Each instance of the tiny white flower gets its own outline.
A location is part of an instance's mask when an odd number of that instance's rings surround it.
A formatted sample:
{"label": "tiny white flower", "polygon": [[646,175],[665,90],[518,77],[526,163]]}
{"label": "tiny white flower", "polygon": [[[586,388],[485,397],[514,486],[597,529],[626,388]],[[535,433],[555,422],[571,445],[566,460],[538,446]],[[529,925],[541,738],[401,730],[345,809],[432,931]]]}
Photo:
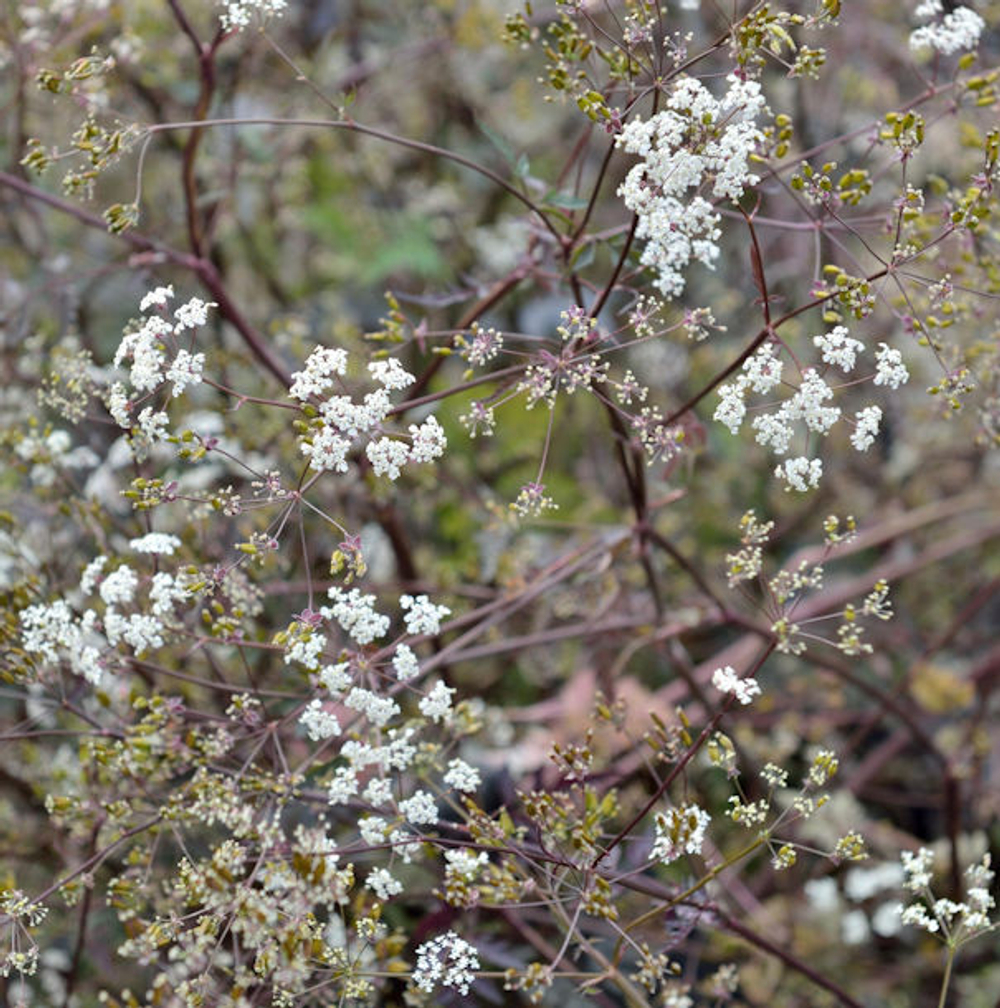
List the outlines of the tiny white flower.
{"label": "tiny white flower", "polygon": [[407,631],[412,634],[425,634],[430,635],[437,634],[440,629],[440,621],[445,617],[451,614],[449,607],[432,604],[426,595],[413,596],[405,594],[400,597],[400,607],[409,611],[404,615]]}
{"label": "tiny white flower", "polygon": [[173,382],[172,397],[176,397],[183,393],[189,385],[196,385],[201,383],[205,357],[204,353],[192,354],[184,349],[180,349],[165,376],[167,381]]}
{"label": "tiny white flower", "polygon": [[903,362],[901,353],[884,343],[880,343],[876,355],[877,366],[874,381],[874,385],[885,385],[892,389],[896,389],[908,381],[909,373]]}
{"label": "tiny white flower", "polygon": [[480,771],[458,758],[454,758],[449,762],[447,770],[443,778],[444,783],[458,791],[465,793],[473,793],[478,789],[481,783]]}
{"label": "tiny white flower", "polygon": [[404,369],[396,358],[389,358],[384,360],[373,361],[368,364],[368,369],[373,378],[386,388],[397,390],[405,388],[412,384],[416,381],[415,377]]}
{"label": "tiny white flower", "polygon": [[174,313],[175,321],[174,332],[179,333],[185,330],[203,325],[207,322],[208,314],[208,309],[217,306],[215,302],[205,302],[198,298],[192,298],[186,303],[178,307]]}
{"label": "tiny white flower", "polygon": [[299,717],[299,723],[303,725],[309,738],[318,742],[340,735],[341,731],[339,722],[335,715],[326,711],[320,700],[314,698]]}
{"label": "tiny white flower", "polygon": [[360,687],[353,687],[344,699],[345,705],[364,714],[373,724],[379,727],[383,727],[391,720],[400,713],[400,706],[390,697],[386,697]]}
{"label": "tiny white flower", "polygon": [[367,644],[385,635],[390,627],[390,618],[379,614],[375,611],[376,597],[372,595],[363,595],[357,588],[346,591],[334,585],[327,592],[334,605],[321,609],[321,614],[328,619],[335,619],[345,631],[359,644]]}
{"label": "tiny white flower", "polygon": [[331,805],[346,804],[350,798],[358,794],[358,784],[356,772],[350,767],[340,767],[335,772],[334,778],[328,788],[328,800]]}
{"label": "tiny white flower", "polygon": [[[981,35],[986,26],[982,16],[965,6],[958,6],[938,20],[913,30],[909,38],[910,48],[916,50],[931,48],[945,55],[974,48],[978,43]],[[917,8],[916,14],[921,17],[934,17],[943,13],[940,1],[923,4]]]}
{"label": "tiny white flower", "polygon": [[129,566],[124,565],[104,577],[99,587],[99,593],[102,600],[109,606],[129,603],[133,600],[138,583],[138,575]]}
{"label": "tiny white flower", "polygon": [[366,878],[366,886],[374,892],[379,899],[384,902],[403,891],[403,886],[386,868],[374,868]]}
{"label": "tiny white flower", "polygon": [[420,945],[417,950],[417,962],[413,974],[413,982],[421,990],[431,994],[438,986],[451,987],[465,997],[475,979],[475,972],[481,968],[476,948],[452,931],[445,934]]}
{"label": "tiny white flower", "polygon": [[850,438],[853,447],[859,451],[866,451],[874,442],[879,430],[879,426],[882,416],[882,410],[877,406],[873,405],[860,410],[855,416],[855,428]]}
{"label": "tiny white flower", "polygon": [[397,678],[400,682],[404,682],[419,674],[419,663],[413,650],[407,645],[401,643],[397,647],[392,660],[393,668]]}
{"label": "tiny white flower", "polygon": [[755,696],[761,695],[761,689],[757,679],[750,677],[740,678],[731,666],[725,666],[715,670],[712,677],[712,684],[716,689],[725,694],[732,694],[744,705],[749,705]]}
{"label": "tiny white flower", "polygon": [[140,311],[144,313],[151,307],[163,307],[166,303],[168,299],[173,298],[174,294],[173,285],[160,286],[149,292],[141,299],[139,307]]}
{"label": "tiny white flower", "polygon": [[374,441],[369,442],[366,448],[366,454],[372,465],[373,472],[379,476],[385,475],[391,480],[396,480],[409,457],[409,450],[405,442],[389,437],[382,437]]}
{"label": "tiny white flower", "polygon": [[447,445],[447,439],[443,429],[434,416],[430,416],[420,425],[409,425],[409,433],[412,439],[409,456],[410,461],[417,463],[427,463],[443,455]]}
{"label": "tiny white flower", "polygon": [[418,790],[413,796],[400,802],[399,807],[406,820],[414,825],[433,825],[437,823],[439,818],[439,813],[433,797],[428,791]]}
{"label": "tiny white flower", "polygon": [[264,17],[283,14],[287,7],[287,0],[220,0],[225,9],[220,18],[223,28],[228,31],[239,31],[249,26],[254,16]]}
{"label": "tiny white flower", "polygon": [[100,555],[89,562],[81,575],[79,586],[84,595],[91,595],[104,567],[109,560],[106,556]]}
{"label": "tiny white flower", "polygon": [[818,485],[822,476],[822,462],[818,459],[809,459],[805,457],[799,457],[788,460],[775,468],[774,473],[776,477],[784,479],[787,485],[786,490],[796,490],[803,493]]}
{"label": "tiny white flower", "polygon": [[158,555],[173,555],[176,549],[181,546],[181,540],[175,535],[156,532],[151,532],[141,537],[130,540],[129,545],[135,552]]}
{"label": "tiny white flower", "polygon": [[825,363],[833,365],[848,373],[854,368],[858,352],[864,351],[864,344],[848,335],[848,329],[844,326],[837,326],[827,334],[814,336],[812,341],[822,352],[822,358]]}
{"label": "tiny white flower", "polygon": [[293,382],[289,390],[289,396],[306,402],[312,395],[320,395],[332,384],[334,377],[346,375],[348,354],[342,349],[317,346],[307,359],[304,371],[292,373]]}
{"label": "tiny white flower", "polygon": [[447,687],[442,681],[438,681],[427,696],[419,701],[419,709],[427,717],[437,722],[447,719],[452,712],[451,696],[455,693],[455,689]]}
{"label": "tiny white flower", "polygon": [[683,853],[696,854],[701,852],[706,829],[711,820],[710,815],[693,802],[681,807],[672,807],[665,813],[657,813],[654,820],[656,835],[651,856],[665,864],[669,864],[679,858]]}
{"label": "tiny white flower", "polygon": [[388,803],[392,797],[392,782],[383,778],[373,777],[368,783],[361,795],[365,801],[374,806],[379,806]]}

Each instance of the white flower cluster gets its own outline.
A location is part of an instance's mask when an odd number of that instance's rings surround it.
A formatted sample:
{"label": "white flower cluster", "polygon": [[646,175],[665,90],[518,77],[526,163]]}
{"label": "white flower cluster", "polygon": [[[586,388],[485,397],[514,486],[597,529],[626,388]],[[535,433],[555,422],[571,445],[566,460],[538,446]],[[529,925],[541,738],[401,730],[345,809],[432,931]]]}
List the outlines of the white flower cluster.
{"label": "white flower cluster", "polygon": [[873,383],[877,385],[885,385],[894,390],[909,380],[909,373],[902,361],[901,353],[884,343],[880,343],[876,355],[877,370]]}
{"label": "white flower cluster", "polygon": [[419,703],[419,709],[424,716],[436,722],[446,720],[450,717],[452,710],[451,696],[455,693],[455,689],[446,686],[442,681],[438,681],[427,695]]}
{"label": "white flower cluster", "polygon": [[314,741],[321,741],[340,735],[341,731],[339,722],[335,715],[325,710],[322,702],[318,699],[314,699],[306,708],[298,720],[304,727],[309,738]]}
{"label": "white flower cluster", "polygon": [[154,532],[150,532],[144,536],[130,540],[129,546],[136,552],[146,554],[163,555],[172,555],[181,544],[181,540],[176,535]]}
{"label": "white flower cluster", "polygon": [[899,909],[902,923],[919,927],[932,934],[938,934],[955,947],[1000,925],[1000,921],[991,920],[990,915],[996,904],[989,890],[995,876],[991,868],[990,854],[986,854],[978,864],[971,865],[966,871],[966,899],[960,902],[945,898],[934,898],[931,885],[934,856],[932,851],[922,847],[916,854],[908,851],[902,852],[901,859],[905,877],[903,888],[922,896],[924,901],[917,901]]}
{"label": "white flower cluster", "polygon": [[459,878],[465,881],[474,881],[481,871],[490,862],[487,852],[480,852],[474,855],[470,850],[463,848],[445,850],[446,869],[448,876],[452,878]]}
{"label": "white flower cluster", "polygon": [[783,480],[788,490],[795,490],[803,493],[818,486],[822,476],[822,461],[818,459],[812,459],[802,456],[789,459],[775,467],[774,473],[775,477]]}
{"label": "white flower cluster", "polygon": [[864,344],[848,335],[848,329],[844,326],[837,326],[828,333],[819,335],[813,337],[813,342],[821,351],[823,362],[835,366],[848,373],[852,370],[856,364],[857,354],[865,349]]}
{"label": "white flower cluster", "polygon": [[357,588],[346,591],[334,585],[328,591],[328,596],[335,604],[320,610],[325,619],[333,619],[359,644],[364,645],[384,636],[388,631],[390,624],[390,617],[379,614],[375,611],[376,597],[372,595],[364,595]]}
{"label": "white flower cluster", "polygon": [[106,576],[100,584],[99,593],[102,600],[108,606],[120,604],[127,604],[133,600],[138,581],[138,575],[128,566],[123,565]]}
{"label": "white flower cluster", "polygon": [[373,777],[366,786],[362,794],[365,801],[374,806],[379,806],[387,804],[392,799],[392,785],[390,781],[382,778]]}
{"label": "white flower cluster", "polygon": [[669,299],[681,294],[685,284],[683,271],[694,259],[713,269],[718,255],[719,217],[708,200],[698,192],[710,182],[713,197],[736,200],[760,178],[748,170],[748,159],[765,137],[754,121],[768,110],[758,82],[727,76],[728,92],[718,100],[697,79],[683,76],[678,79],[664,109],[647,121],[635,119],[624,127],[616,144],[643,160],[632,168],[617,193],[638,217],[636,236],[647,240],[640,262],[657,271],[656,287]]}
{"label": "white flower cluster", "polygon": [[[125,359],[130,360],[130,382],[137,391],[151,391],[166,379],[174,382],[173,396],[179,395],[187,385],[200,383],[204,359],[204,354],[191,355],[188,351],[178,351],[169,370],[175,372],[172,378],[166,370],[166,341],[190,328],[202,325],[207,321],[207,310],[216,305],[193,298],[174,312],[174,323],[159,314],[149,315],[138,329],[124,334],[113,361],[115,368],[120,367]],[[163,307],[174,294],[171,287],[157,289],[143,298],[139,309],[145,312],[152,307]]]}
{"label": "white flower cluster", "polygon": [[399,705],[390,697],[382,695],[361,687],[353,687],[344,699],[344,705],[361,713],[376,727],[383,727],[401,712]]}
{"label": "white flower cluster", "polygon": [[[816,368],[805,368],[795,392],[775,406],[758,407],[752,425],[757,443],[767,447],[777,456],[788,454],[797,422],[804,426],[806,434],[827,435],[841,417],[841,408],[827,404],[834,397],[834,390]],[[720,400],[713,417],[735,434],[740,430],[748,410],[746,399],[748,393],[766,394],[783,384],[782,375],[783,366],[775,343],[768,341],[744,362],[741,373],[731,382],[718,388]],[[849,336],[846,327],[838,326],[828,333],[814,336],[812,342],[819,349],[824,366],[837,368],[847,374],[855,368],[859,355],[865,348],[862,342]],[[805,492],[819,484],[823,469],[820,459],[798,456],[784,461],[775,468],[775,475],[786,483],[786,488]],[[875,353],[876,367],[873,383],[895,389],[908,380],[909,374],[898,351],[881,342]],[[857,451],[865,451],[873,444],[879,430],[882,412],[878,406],[867,406],[855,414],[850,442]]]}
{"label": "white flower cluster", "polygon": [[[334,806],[348,804],[359,798],[375,809],[395,803],[396,825],[377,815],[364,816],[357,824],[362,841],[375,848],[387,844],[407,863],[420,853],[420,841],[413,828],[436,826],[441,816],[433,793],[420,788],[405,798],[406,785],[398,778],[412,766],[419,752],[416,738],[421,723],[412,720],[407,728],[393,726],[404,710],[391,694],[376,691],[374,676],[366,675],[364,686],[355,682],[355,673],[370,674],[375,658],[369,654],[346,655],[336,664],[321,665],[328,641],[319,624],[324,620],[335,621],[361,648],[388,634],[391,619],[377,611],[377,597],[334,586],[327,591],[332,604],[315,612],[308,610],[296,617],[285,635],[285,661],[296,661],[314,671],[331,696],[311,699],[298,718],[309,739],[320,743],[342,735],[341,720],[331,709],[331,701],[364,716],[372,732],[367,737],[355,718],[347,727],[351,737],[341,744],[338,755],[346,763],[337,767],[327,782],[327,801]],[[400,602],[409,634],[437,634],[442,619],[451,613],[449,607],[433,604],[426,595],[402,595]],[[452,717],[454,689],[439,680],[417,702],[425,727]],[[482,782],[479,771],[462,760],[453,757],[442,774],[444,789],[473,794]],[[410,644],[399,641],[392,652],[391,666],[397,680],[405,683],[420,673],[419,659]],[[383,900],[399,894],[398,883],[387,870],[374,868],[365,884]],[[100,575],[99,568],[84,573],[93,581]]]}
{"label": "white flower cluster", "polygon": [[850,439],[853,446],[859,451],[866,451],[873,443],[878,433],[882,415],[882,409],[874,404],[857,412],[855,416],[855,427]]}
{"label": "white flower cluster", "polygon": [[419,674],[419,662],[413,650],[406,643],[401,643],[397,647],[392,660],[393,668],[397,678],[401,682],[405,682]]}
{"label": "white flower cluster", "polygon": [[414,383],[415,379],[413,375],[406,371],[394,357],[369,363],[368,369],[373,378],[387,389],[400,390]]}
{"label": "white flower cluster", "polygon": [[437,986],[451,987],[463,996],[467,995],[475,977],[475,972],[481,968],[476,948],[451,930],[445,934],[420,945],[417,950],[417,963],[412,976],[413,982],[421,990],[431,994]]}
{"label": "white flower cluster", "polygon": [[292,384],[289,390],[289,395],[304,402],[308,401],[313,395],[321,395],[327,390],[337,376],[342,377],[346,374],[348,357],[346,351],[342,349],[326,347],[317,347],[307,359],[304,371],[292,373]]}
{"label": "white flower cluster", "polygon": [[437,823],[439,818],[438,809],[433,797],[428,791],[418,790],[413,796],[400,802],[398,807],[407,820],[414,825],[433,825]]}
{"label": "white flower cluster", "polygon": [[176,356],[166,373],[166,380],[173,383],[172,397],[176,397],[183,393],[189,385],[198,385],[202,379],[205,354],[192,354],[184,348],[178,350]]}
{"label": "white flower cluster", "polygon": [[219,15],[224,30],[234,30],[238,31],[249,26],[255,14],[263,17],[282,14],[287,9],[287,0],[221,0],[225,10]]}
{"label": "white flower cluster", "polygon": [[712,677],[712,684],[716,689],[725,694],[732,694],[744,705],[749,705],[755,696],[760,695],[762,691],[757,680],[751,677],[740,678],[731,666],[725,666],[715,670]]}
{"label": "white flower cluster", "polygon": [[409,611],[404,615],[407,631],[412,634],[425,634],[430,635],[437,634],[440,629],[440,621],[452,613],[448,607],[432,604],[427,595],[419,595],[415,597],[405,593],[400,598],[400,607]]}
{"label": "white flower cluster", "polygon": [[319,668],[321,659],[327,643],[325,635],[310,625],[296,620],[289,626],[288,637],[285,647],[284,662],[288,664],[298,663],[313,671]]}
{"label": "white flower cluster", "polygon": [[478,789],[481,783],[481,776],[478,770],[459,758],[455,758],[449,761],[448,767],[443,779],[444,783],[458,791],[465,793],[473,793]]}
{"label": "white flower cluster", "polygon": [[403,885],[387,870],[383,868],[374,868],[366,878],[366,884],[378,897],[382,902],[387,900],[403,891]]}
{"label": "white flower cluster", "polygon": [[699,854],[702,848],[706,829],[710,822],[710,814],[693,803],[680,807],[672,807],[665,813],[657,813],[654,820],[656,836],[650,856],[666,865],[676,860],[684,853]]}
{"label": "white flower cluster", "polygon": [[87,565],[81,575],[79,585],[83,596],[93,597],[95,590],[104,606],[103,617],[94,608],[87,608],[78,617],[65,599],[58,599],[51,603],[31,605],[19,614],[23,650],[54,666],[64,659],[71,670],[96,686],[100,684],[107,661],[104,654],[124,642],[137,657],[163,645],[167,624],[173,619],[175,603],[188,597],[184,583],[167,572],[157,572],[148,584],[148,612],[121,613],[118,607],[135,604],[140,581],[139,574],[127,565],[121,565],[105,576],[103,571],[108,562],[107,556],[98,556]]}
{"label": "white flower cluster", "polygon": [[27,607],[20,614],[21,644],[25,651],[53,664],[60,660],[60,652],[64,652],[72,670],[85,678],[94,685],[99,685],[103,674],[99,647],[91,642],[101,640],[95,629],[97,615],[94,610],[87,610],[81,618],[77,618],[66,601],[60,599],[50,604],[38,604]]}
{"label": "white flower cluster", "polygon": [[55,481],[58,468],[83,468],[96,465],[99,461],[97,455],[89,448],[85,446],[72,447],[72,440],[68,431],[57,429],[43,434],[31,429],[16,442],[15,451],[18,457],[26,462],[31,462],[30,478],[37,486],[51,486]]}
{"label": "white flower cluster", "polygon": [[934,19],[930,22],[912,31],[909,38],[909,48],[916,50],[929,48],[946,55],[974,48],[978,43],[985,26],[983,18],[967,6],[958,6],[945,15],[942,0],[924,0],[915,11],[916,16],[923,20]]}
{"label": "white flower cluster", "polygon": [[[121,368],[125,361],[129,361],[129,381],[136,392],[152,392],[165,381],[172,383],[171,397],[175,398],[202,381],[205,355],[176,346],[176,338],[186,331],[207,323],[209,309],[215,307],[215,303],[192,298],[173,312],[173,322],[162,314],[149,314],[137,329],[125,332],[112,362],[116,368]],[[134,420],[131,415],[132,405],[127,389],[117,381],[105,391],[105,403],[116,424],[148,444],[162,439],[166,436],[169,419],[166,413],[146,406]],[[150,290],[140,301],[140,311],[146,313],[153,309],[165,309],[174,292],[171,285]],[[172,357],[168,365],[168,351],[172,348]]]}
{"label": "white flower cluster", "polygon": [[[416,380],[393,358],[368,363],[369,374],[382,386],[356,402],[346,394],[332,395],[319,405],[319,416],[300,442],[300,451],[310,459],[310,467],[317,471],[348,472],[348,455],[359,438],[379,432],[392,407],[389,392],[404,389]],[[410,424],[407,436],[383,436],[369,439],[365,450],[375,474],[396,480],[407,463],[427,463],[441,456],[447,446],[446,435],[435,417],[430,416],[420,424]],[[318,346],[307,359],[304,370],[294,373],[289,395],[303,402],[327,393],[336,378],[346,376],[348,358],[345,350]]]}

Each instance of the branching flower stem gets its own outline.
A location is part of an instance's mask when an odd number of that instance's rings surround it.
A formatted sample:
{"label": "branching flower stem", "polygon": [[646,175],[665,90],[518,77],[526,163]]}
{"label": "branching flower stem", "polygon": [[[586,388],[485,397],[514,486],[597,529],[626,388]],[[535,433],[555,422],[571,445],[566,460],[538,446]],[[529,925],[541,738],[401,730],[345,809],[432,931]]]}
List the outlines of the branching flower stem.
{"label": "branching flower stem", "polygon": [[[734,701],[731,695],[720,707],[713,717],[706,725],[698,737],[661,783],[654,793],[643,807],[597,856],[591,864],[595,868],[624,840],[662,797],[673,782],[681,773],[701,747],[706,742]],[[776,647],[776,641],[770,641],[753,666],[746,674],[753,678]]]}

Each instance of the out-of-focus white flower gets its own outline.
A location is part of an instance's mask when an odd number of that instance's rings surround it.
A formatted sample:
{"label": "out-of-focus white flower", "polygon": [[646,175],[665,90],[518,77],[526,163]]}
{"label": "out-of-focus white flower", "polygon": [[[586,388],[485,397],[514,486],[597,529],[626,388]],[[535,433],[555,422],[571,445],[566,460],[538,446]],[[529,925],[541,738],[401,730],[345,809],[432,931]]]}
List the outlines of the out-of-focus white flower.
{"label": "out-of-focus white flower", "polygon": [[978,44],[981,35],[986,26],[983,18],[967,6],[958,6],[942,17],[943,11],[941,0],[926,0],[914,11],[921,19],[932,18],[936,20],[912,31],[909,38],[909,48],[916,50],[929,48],[946,55],[973,48]]}
{"label": "out-of-focus white flower", "polygon": [[103,578],[99,588],[100,598],[109,606],[129,603],[133,599],[138,582],[138,574],[126,565],[123,565]]}
{"label": "out-of-focus white flower", "polygon": [[157,532],[151,532],[141,537],[130,540],[129,545],[135,552],[148,554],[163,555],[172,555],[181,544],[181,540],[175,535]]}
{"label": "out-of-focus white flower", "polygon": [[373,891],[380,900],[385,901],[403,891],[403,884],[384,868],[374,868],[366,878],[366,886]]}
{"label": "out-of-focus white flower", "polygon": [[195,297],[177,308],[173,315],[176,321],[174,328],[175,335],[182,331],[206,324],[208,316],[208,309],[218,306],[213,302],[207,302]]}
{"label": "out-of-focus white flower", "polygon": [[749,705],[755,696],[761,695],[761,689],[757,679],[750,677],[740,678],[731,666],[725,666],[715,670],[712,677],[712,685],[722,693],[734,695],[743,705]]}
{"label": "out-of-focus white flower", "polygon": [[287,8],[287,0],[221,0],[225,9],[220,17],[223,28],[227,30],[242,30],[250,25],[255,15],[262,17],[282,14]]}
{"label": "out-of-focus white flower", "polygon": [[173,298],[174,294],[173,285],[157,287],[145,295],[140,302],[139,309],[144,313],[153,307],[162,307],[166,304],[168,299]]}
{"label": "out-of-focus white flower", "polygon": [[413,650],[407,644],[399,644],[396,649],[392,661],[394,671],[399,681],[404,682],[416,676],[419,672],[419,663]]}

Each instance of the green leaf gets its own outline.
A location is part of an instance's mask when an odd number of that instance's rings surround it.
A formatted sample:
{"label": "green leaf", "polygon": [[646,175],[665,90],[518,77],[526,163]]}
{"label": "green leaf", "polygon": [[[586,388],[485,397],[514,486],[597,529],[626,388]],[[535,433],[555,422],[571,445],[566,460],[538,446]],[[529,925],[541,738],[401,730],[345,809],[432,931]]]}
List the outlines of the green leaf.
{"label": "green leaf", "polygon": [[582,198],[566,192],[551,191],[543,198],[543,204],[569,210],[575,210],[587,208],[588,200]]}
{"label": "green leaf", "polygon": [[[479,129],[496,148],[511,167],[515,169],[515,174],[518,157],[512,145],[503,137],[482,123],[477,123]],[[522,153],[521,157],[525,157]]]}
{"label": "green leaf", "polygon": [[583,269],[589,266],[594,260],[595,256],[596,242],[589,241],[584,244],[578,245],[574,250],[571,259],[571,266],[575,269]]}

